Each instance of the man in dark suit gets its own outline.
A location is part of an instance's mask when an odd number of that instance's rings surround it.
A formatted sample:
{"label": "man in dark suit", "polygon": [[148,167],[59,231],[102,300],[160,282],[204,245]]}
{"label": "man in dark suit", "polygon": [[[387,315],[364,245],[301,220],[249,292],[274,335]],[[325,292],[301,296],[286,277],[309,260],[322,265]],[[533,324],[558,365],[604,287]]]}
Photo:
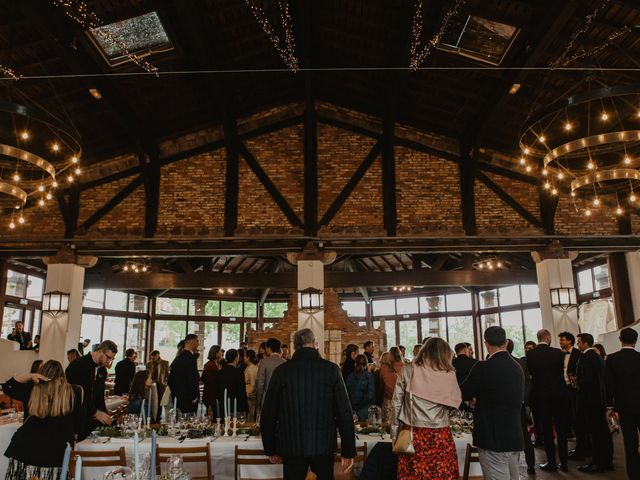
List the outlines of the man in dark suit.
{"label": "man in dark suit", "polygon": [[487,360],[476,364],[461,385],[463,400],[476,400],[473,437],[474,445],[478,447],[480,462],[485,480],[511,479],[519,480],[519,456],[524,447],[523,435],[521,425],[521,412],[524,400],[525,382],[524,373],[521,367],[507,351],[507,340],[505,330],[501,327],[493,326],[486,329],[484,334],[485,344],[488,355]]}
{"label": "man in dark suit", "polygon": [[107,340],[98,345],[96,350],[74,361],[67,367],[66,372],[67,382],[83,387],[83,402],[84,422],[78,440],[84,439],[99,425],[110,425],[112,421],[107,411],[104,398],[107,370],[111,365],[117,353],[117,347],[114,342]]}
{"label": "man in dark suit", "polygon": [[135,361],[137,354],[134,349],[127,349],[125,353],[125,358],[116,364],[115,369],[115,379],[114,394],[119,395],[128,394],[130,390],[132,382],[136,372],[136,366]]}
{"label": "man in dark suit", "polygon": [[623,436],[628,480],[640,479],[640,455],[638,449],[639,444],[638,433],[640,429],[640,353],[634,349],[639,335],[633,328],[623,328],[620,333],[621,350],[607,356],[605,371],[606,401],[608,416],[613,415],[614,411],[618,414]]}
{"label": "man in dark suit", "polygon": [[198,335],[194,334],[188,334],[184,341],[184,348],[174,360],[171,365],[168,383],[173,396],[177,399],[177,408],[183,413],[196,413],[199,400],[199,378],[196,355],[199,345]]}
{"label": "man in dark suit", "polygon": [[465,380],[472,368],[478,361],[471,356],[471,345],[467,343],[458,343],[455,347],[456,356],[453,360],[452,363],[456,371],[456,377],[459,385]]}
{"label": "man in dark suit", "polygon": [[576,388],[576,373],[577,363],[581,353],[579,349],[575,347],[575,336],[569,332],[561,332],[558,337],[560,347],[564,355],[564,374],[566,401],[567,435],[569,438],[572,428],[575,435],[576,443],[575,449],[569,452],[569,458],[575,460],[582,460],[590,451],[588,439],[581,423],[577,421]]}
{"label": "man in dark suit", "polygon": [[577,403],[579,420],[584,426],[592,447],[592,462],[578,467],[580,471],[597,472],[602,472],[612,467],[613,446],[605,415],[604,386],[604,362],[597,349],[593,348],[594,340],[592,334],[580,333],[577,344],[582,353],[577,365],[576,379],[577,389]]}
{"label": "man in dark suit", "polygon": [[355,454],[355,432],[347,390],[337,365],[321,358],[318,351],[314,333],[308,328],[294,333],[294,344],[295,352],[291,360],[281,365],[274,371],[264,400],[260,425],[264,450],[272,463],[283,463],[285,479],[305,479],[309,468],[321,479],[333,478],[334,453],[336,445],[336,429],[340,431],[342,468],[345,473],[351,471]]}
{"label": "man in dark suit", "polygon": [[27,350],[31,349],[32,345],[32,341],[30,333],[24,331],[24,325],[22,321],[19,321],[15,323],[15,328],[13,332],[7,336],[7,339],[19,343],[20,347],[20,350]]}
{"label": "man in dark suit", "polygon": [[[222,419],[226,416],[233,416],[238,412],[244,412],[248,413],[248,404],[246,392],[246,387],[244,374],[242,370],[238,368],[239,360],[239,355],[238,350],[230,349],[225,352],[225,364],[221,370],[216,373],[215,382],[215,395],[222,411],[221,413]],[[225,389],[230,403],[231,412],[226,412],[226,407],[224,404],[224,395]],[[233,411],[235,405],[237,412]]]}
{"label": "man in dark suit", "polygon": [[542,425],[547,462],[539,467],[543,470],[553,472],[557,471],[556,456],[554,441],[554,423],[557,436],[558,451],[561,471],[568,471],[568,452],[565,401],[566,397],[564,377],[564,356],[561,350],[550,346],[551,336],[549,330],[543,329],[537,332],[538,346],[526,353],[527,366],[532,379],[532,399],[535,409],[535,420]]}

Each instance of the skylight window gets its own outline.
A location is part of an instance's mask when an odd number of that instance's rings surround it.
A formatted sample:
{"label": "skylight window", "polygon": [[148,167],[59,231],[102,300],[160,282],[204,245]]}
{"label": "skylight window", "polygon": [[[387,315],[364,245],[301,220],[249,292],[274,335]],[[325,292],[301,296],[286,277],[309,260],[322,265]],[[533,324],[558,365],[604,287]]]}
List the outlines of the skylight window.
{"label": "skylight window", "polygon": [[438,47],[439,49],[495,65],[500,65],[518,33],[519,29],[511,25],[485,19],[480,17],[470,15],[465,18],[461,17],[452,20],[450,27],[442,38]]}
{"label": "skylight window", "polygon": [[127,56],[127,52],[135,54],[142,57],[156,53],[165,52],[174,48],[159,17],[156,12],[150,12],[142,15],[106,25],[90,30],[89,35],[105,60],[112,66],[117,66],[131,61]]}

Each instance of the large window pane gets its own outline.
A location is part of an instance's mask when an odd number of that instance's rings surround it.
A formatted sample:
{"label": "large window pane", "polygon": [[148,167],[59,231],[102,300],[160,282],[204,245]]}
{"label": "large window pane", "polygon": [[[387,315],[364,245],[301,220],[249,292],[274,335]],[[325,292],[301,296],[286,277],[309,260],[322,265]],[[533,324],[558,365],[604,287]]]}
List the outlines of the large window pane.
{"label": "large window pane", "polygon": [[518,285],[512,285],[514,286],[503,287],[499,289],[499,300],[500,306],[508,306],[513,305],[520,304],[520,294]]}
{"label": "large window pane", "polygon": [[187,315],[187,299],[180,298],[158,297],[156,300],[156,314],[179,315]]}
{"label": "large window pane", "polygon": [[243,303],[239,301],[221,301],[221,316],[228,317],[243,317]]}
{"label": "large window pane", "polygon": [[189,333],[203,334],[204,340],[200,348],[201,350],[204,363],[206,363],[209,350],[213,345],[218,345],[218,330],[219,322],[199,322],[189,321]]}
{"label": "large window pane", "polygon": [[288,302],[270,302],[264,304],[263,309],[264,314],[264,318],[283,318],[286,311],[288,307]]}
{"label": "large window pane", "polygon": [[203,315],[210,316],[219,316],[220,312],[220,302],[216,300],[199,300],[189,299],[189,316],[199,316]]}
{"label": "large window pane", "polygon": [[[95,344],[99,344],[101,340],[102,316],[98,315],[84,314],[82,315],[81,336],[80,342],[86,339],[90,339],[90,346]],[[85,354],[90,352],[85,350]]]}
{"label": "large window pane", "polygon": [[89,289],[84,291],[83,306],[91,308],[102,309],[104,308],[104,299],[105,291],[102,289]]}
{"label": "large window pane", "polygon": [[405,314],[409,314],[418,313],[418,297],[410,297],[408,298],[400,298],[396,299],[396,306],[398,315]]}
{"label": "large window pane", "polygon": [[41,327],[41,323],[42,311],[38,309],[35,310],[35,311],[33,327],[33,331],[32,332],[33,336],[40,334]]}
{"label": "large window pane", "polygon": [[402,320],[398,322],[399,336],[399,340],[400,344],[406,347],[407,356],[412,359],[412,353],[414,345],[418,344],[418,333],[417,322],[414,320]]}
{"label": "large window pane", "polygon": [[103,340],[111,340],[118,346],[118,353],[109,370],[110,373],[114,372],[117,361],[124,358],[125,344],[125,318],[121,317],[104,316],[103,336]]}
{"label": "large window pane", "polygon": [[488,328],[492,326],[500,326],[500,321],[499,314],[493,314],[483,315],[480,317],[481,323],[481,335],[484,335],[484,331]]}
{"label": "large window pane", "polygon": [[544,327],[542,325],[542,320],[541,311],[538,307],[533,309],[527,309],[523,311],[523,317],[525,332],[525,341],[533,341],[537,343],[537,332]]}
{"label": "large window pane", "polygon": [[142,295],[130,294],[129,297],[129,312],[147,313],[148,304],[147,297]]}
{"label": "large window pane", "polygon": [[593,293],[594,289],[592,278],[592,273],[591,269],[589,269],[578,272],[578,290],[580,294],[584,294]]}
{"label": "large window pane", "polygon": [[466,311],[472,309],[471,293],[462,293],[460,294],[454,294],[446,295],[446,307],[448,312],[453,311]]}
{"label": "large window pane", "polygon": [[479,304],[481,309],[496,307],[498,306],[498,293],[496,289],[490,290],[479,291]]}
{"label": "large window pane", "polygon": [[5,293],[8,295],[19,297],[25,297],[26,289],[27,278],[26,274],[21,273],[9,270],[7,272],[7,281]]}
{"label": "large window pane", "polygon": [[366,305],[364,301],[342,301],[342,308],[347,312],[348,316],[353,317],[366,317]]}
{"label": "large window pane", "polygon": [[528,284],[526,285],[521,285],[522,303],[539,302],[539,290],[538,285],[534,284]]}
{"label": "large window pane", "polygon": [[465,342],[474,344],[473,321],[471,316],[454,316],[456,317],[447,316],[449,344],[452,348],[458,343]]}
{"label": "large window pane", "polygon": [[2,338],[6,338],[14,329],[16,322],[21,320],[22,314],[22,309],[18,308],[9,307],[5,305],[3,313],[2,330]]}
{"label": "large window pane", "polygon": [[396,341],[395,320],[388,320],[384,321],[385,331],[387,335],[387,350],[394,346],[397,346]]}
{"label": "large window pane", "polygon": [[244,317],[247,318],[256,318],[257,316],[257,303],[255,302],[244,302]]}
{"label": "large window pane", "polygon": [[108,290],[106,291],[105,308],[110,310],[127,311],[127,293],[119,291]]}
{"label": "large window pane", "polygon": [[372,303],[373,316],[395,315],[395,299],[387,299],[385,300],[374,300]]}
{"label": "large window pane", "polygon": [[419,299],[419,303],[420,313],[443,312],[445,311],[445,306],[444,295],[439,295],[441,296],[421,297]]}
{"label": "large window pane", "polygon": [[185,321],[173,320],[156,320],[155,324],[154,341],[154,349],[157,349],[160,353],[162,358],[169,361],[171,363],[176,356],[178,343],[185,338],[186,334],[187,323]]}
{"label": "large window pane", "polygon": [[513,355],[520,357],[524,356],[524,343],[522,319],[521,311],[503,312],[501,315],[502,326],[506,332],[507,338],[511,339],[514,343],[514,348]]}
{"label": "large window pane", "polygon": [[132,348],[136,350],[138,354],[137,361],[141,363],[145,362],[144,352],[145,354],[146,320],[141,319],[129,318],[127,322],[127,337],[126,341],[127,343],[126,348]]}
{"label": "large window pane", "polygon": [[40,277],[28,275],[27,297],[29,300],[42,301],[42,297],[44,285],[44,279]]}
{"label": "large window pane", "polygon": [[443,338],[446,342],[447,337],[446,328],[446,318],[422,318],[421,322],[422,330],[422,341],[430,337],[436,337]]}
{"label": "large window pane", "polygon": [[231,348],[236,349],[239,347],[240,339],[240,323],[222,323],[222,340],[221,345],[224,350],[227,350]]}
{"label": "large window pane", "polygon": [[593,276],[595,283],[595,290],[600,290],[610,288],[609,270],[607,265],[600,265],[602,266],[597,266],[593,268]]}

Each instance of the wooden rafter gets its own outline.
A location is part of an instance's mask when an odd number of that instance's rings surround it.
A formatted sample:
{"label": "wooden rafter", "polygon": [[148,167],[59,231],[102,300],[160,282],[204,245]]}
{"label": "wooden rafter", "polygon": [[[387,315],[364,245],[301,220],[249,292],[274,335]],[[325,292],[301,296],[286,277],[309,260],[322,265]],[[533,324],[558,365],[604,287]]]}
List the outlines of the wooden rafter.
{"label": "wooden rafter", "polygon": [[542,222],[537,218],[510,195],[482,172],[477,172],[477,178],[490,189],[503,201],[514,210],[529,223],[538,228],[543,228]]}

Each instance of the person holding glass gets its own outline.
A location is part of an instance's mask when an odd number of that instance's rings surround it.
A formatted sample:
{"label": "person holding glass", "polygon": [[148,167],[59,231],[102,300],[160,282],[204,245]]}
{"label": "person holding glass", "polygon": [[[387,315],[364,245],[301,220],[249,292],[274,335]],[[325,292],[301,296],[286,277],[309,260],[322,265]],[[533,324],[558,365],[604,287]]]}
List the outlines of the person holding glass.
{"label": "person holding glass", "polygon": [[67,443],[73,446],[75,435],[83,423],[82,388],[70,384],[67,380],[62,366],[58,361],[50,360],[42,365],[37,373],[24,374],[15,376],[2,386],[4,392],[11,397],[21,401],[25,404],[24,422],[14,434],[4,455],[10,459],[5,480],[26,480],[36,478],[43,480],[58,480]]}
{"label": "person holding glass", "polygon": [[375,402],[375,383],[373,374],[368,371],[368,363],[366,355],[358,355],[355,359],[355,369],[348,377],[346,381],[346,385],[351,403],[352,409],[357,412],[359,420],[363,421],[368,419],[368,410]]}
{"label": "person holding glass", "polygon": [[398,480],[422,480],[426,478],[436,478],[442,480],[459,480],[459,469],[456,448],[450,427],[449,412],[461,405],[462,397],[452,362],[453,353],[448,343],[437,337],[433,337],[426,342],[412,363],[404,366],[395,388],[393,398],[393,413],[391,425],[391,433],[395,441],[400,430],[412,430],[415,454],[398,456]]}

